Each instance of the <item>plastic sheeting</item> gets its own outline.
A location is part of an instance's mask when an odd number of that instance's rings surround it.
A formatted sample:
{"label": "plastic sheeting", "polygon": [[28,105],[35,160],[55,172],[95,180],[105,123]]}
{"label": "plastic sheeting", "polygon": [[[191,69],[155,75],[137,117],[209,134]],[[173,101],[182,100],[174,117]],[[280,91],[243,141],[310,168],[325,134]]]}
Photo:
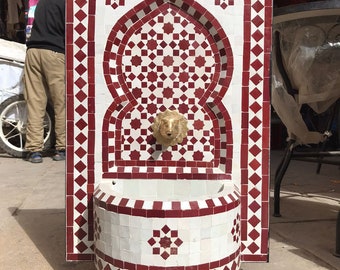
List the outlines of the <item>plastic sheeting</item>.
{"label": "plastic sheeting", "polygon": [[23,65],[19,65],[19,64],[15,62],[5,61],[1,59],[0,60],[0,72],[1,76],[0,85],[0,104],[8,98],[14,95],[21,94],[23,91],[24,85],[22,80],[23,74]]}
{"label": "plastic sheeting", "polygon": [[[275,25],[273,31],[279,33],[279,40],[273,41],[272,98],[272,105],[275,110],[287,129],[289,138],[294,139],[301,144],[310,144],[322,142],[325,138],[324,134],[318,131],[309,130],[300,112],[301,104],[307,104],[318,114],[323,113],[340,98],[340,24],[337,23],[338,17],[326,16],[328,17],[319,17],[309,18],[285,22]],[[279,67],[280,61],[276,54],[279,49],[282,56],[282,64],[291,85],[291,89]]]}
{"label": "plastic sheeting", "polygon": [[26,46],[23,44],[6,40],[0,39],[0,99],[0,103],[4,101],[11,96],[19,94],[23,92],[24,85],[22,81],[23,71],[26,52]]}
{"label": "plastic sheeting", "polygon": [[0,39],[0,58],[19,62],[24,63],[26,54],[26,45],[17,42],[5,40],[6,39]]}

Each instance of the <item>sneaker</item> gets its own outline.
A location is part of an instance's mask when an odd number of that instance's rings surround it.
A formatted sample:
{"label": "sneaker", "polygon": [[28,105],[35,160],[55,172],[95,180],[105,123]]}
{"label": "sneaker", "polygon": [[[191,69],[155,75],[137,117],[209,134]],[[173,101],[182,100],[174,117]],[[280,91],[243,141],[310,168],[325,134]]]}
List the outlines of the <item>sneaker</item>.
{"label": "sneaker", "polygon": [[32,163],[41,163],[43,162],[42,155],[40,152],[31,152],[28,156],[27,160]]}
{"label": "sneaker", "polygon": [[56,151],[52,158],[55,161],[60,161],[65,160],[66,157],[65,150],[56,150]]}

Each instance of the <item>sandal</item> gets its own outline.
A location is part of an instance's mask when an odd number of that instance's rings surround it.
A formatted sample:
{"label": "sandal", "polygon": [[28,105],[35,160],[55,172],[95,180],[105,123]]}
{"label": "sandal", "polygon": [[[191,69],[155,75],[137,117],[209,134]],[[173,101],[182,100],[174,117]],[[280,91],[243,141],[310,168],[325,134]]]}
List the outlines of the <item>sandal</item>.
{"label": "sandal", "polygon": [[42,155],[40,152],[32,152],[28,155],[28,159],[27,160],[32,163],[41,163],[43,162]]}
{"label": "sandal", "polygon": [[53,156],[52,159],[55,161],[61,161],[66,159],[66,157],[65,150],[57,150]]}

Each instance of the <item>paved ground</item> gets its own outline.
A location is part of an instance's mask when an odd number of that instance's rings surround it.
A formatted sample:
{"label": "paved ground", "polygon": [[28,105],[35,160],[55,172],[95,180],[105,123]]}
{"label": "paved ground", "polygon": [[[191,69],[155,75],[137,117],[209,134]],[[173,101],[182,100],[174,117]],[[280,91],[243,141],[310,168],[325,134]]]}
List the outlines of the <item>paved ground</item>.
{"label": "paved ground", "polygon": [[[92,262],[69,263],[65,261],[65,190],[64,177],[65,171],[64,162],[54,162],[49,158],[45,158],[43,164],[31,164],[20,159],[13,158],[0,152],[0,189],[1,193],[0,208],[0,270],[47,270],[51,269],[60,270],[74,269],[81,270],[95,270]],[[340,169],[333,165],[323,165],[319,175],[315,174],[316,164],[304,162],[292,161],[284,179],[282,187],[282,218],[271,217],[270,234],[270,252],[269,263],[242,263],[242,270],[316,270],[321,269],[340,270],[340,258],[333,256],[335,248],[335,229],[337,213],[340,208]],[[272,176],[282,152],[273,150],[271,160]]]}

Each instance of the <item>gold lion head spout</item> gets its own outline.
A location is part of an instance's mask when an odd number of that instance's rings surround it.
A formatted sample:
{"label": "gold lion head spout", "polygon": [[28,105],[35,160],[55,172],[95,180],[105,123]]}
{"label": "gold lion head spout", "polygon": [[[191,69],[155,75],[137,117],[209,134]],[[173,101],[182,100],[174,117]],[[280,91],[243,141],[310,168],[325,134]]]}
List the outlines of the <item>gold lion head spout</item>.
{"label": "gold lion head spout", "polygon": [[161,144],[166,147],[173,146],[177,144],[182,143],[183,139],[187,136],[188,127],[187,126],[187,121],[183,115],[176,110],[168,110],[167,110],[158,114],[155,119],[151,127],[153,131],[153,136],[157,139],[157,143]]}

